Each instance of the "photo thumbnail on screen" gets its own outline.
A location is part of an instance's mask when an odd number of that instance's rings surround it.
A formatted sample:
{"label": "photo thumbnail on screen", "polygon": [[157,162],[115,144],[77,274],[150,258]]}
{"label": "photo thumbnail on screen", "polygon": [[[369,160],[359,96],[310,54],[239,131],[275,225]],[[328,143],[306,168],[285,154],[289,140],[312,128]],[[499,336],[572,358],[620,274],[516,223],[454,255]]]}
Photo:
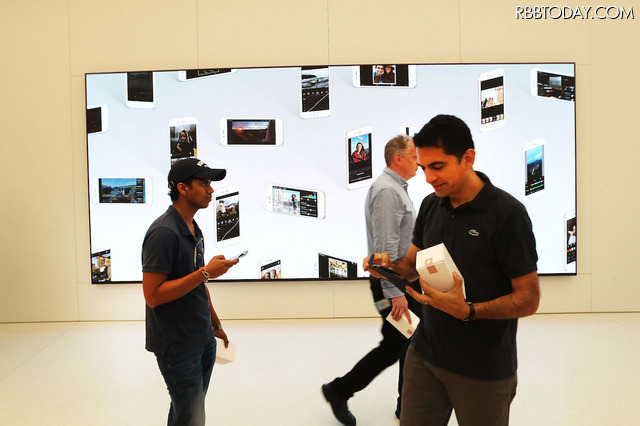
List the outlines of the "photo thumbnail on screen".
{"label": "photo thumbnail on screen", "polygon": [[501,76],[487,80],[481,82],[481,124],[485,124],[499,121],[504,119],[504,77]]}
{"label": "photo thumbnail on screen", "polygon": [[301,67],[301,80],[302,102],[302,113],[321,111],[326,111],[330,109],[329,98],[329,69],[327,65],[323,67]]}
{"label": "photo thumbnail on screen", "polygon": [[150,103],[154,102],[154,93],[153,72],[127,72],[127,100],[133,102],[143,102]]}
{"label": "photo thumbnail on screen", "polygon": [[271,261],[260,266],[260,275],[261,279],[281,279],[281,260],[277,260]]}
{"label": "photo thumbnail on screen", "polygon": [[105,112],[106,112],[107,105],[98,106],[87,108],[86,113],[86,128],[87,134],[98,133],[104,132],[108,127],[108,123],[104,122],[106,116]]}
{"label": "photo thumbnail on screen", "polygon": [[306,216],[318,218],[318,194],[316,191],[306,190],[282,186],[273,185],[271,196],[271,211],[277,213],[281,213],[300,216]]}
{"label": "photo thumbnail on screen", "polygon": [[540,143],[525,151],[526,170],[525,191],[525,196],[544,190],[545,186],[544,173],[544,144]]}
{"label": "photo thumbnail on screen", "polygon": [[346,279],[357,278],[357,264],[354,262],[320,253],[318,253],[318,266],[319,278],[332,279]]}
{"label": "photo thumbnail on screen", "polygon": [[276,140],[275,119],[266,119],[262,120],[227,120],[228,132],[228,144],[233,145],[276,145]]}
{"label": "photo thumbnail on screen", "polygon": [[372,178],[371,143],[372,136],[371,133],[364,134],[348,138],[348,143],[350,156],[349,161],[349,184]]}
{"label": "photo thumbnail on screen", "polygon": [[575,101],[575,77],[537,70],[537,96],[553,98],[568,101]]}
{"label": "photo thumbnail on screen", "polygon": [[145,193],[145,178],[98,178],[99,203],[139,203],[141,204],[146,202]]}
{"label": "photo thumbnail on screen", "polygon": [[111,283],[111,258],[110,249],[106,250],[100,251],[92,254],[91,263],[91,276],[93,284],[102,283]]}
{"label": "photo thumbnail on screen", "polygon": [[239,238],[240,234],[239,215],[240,217],[239,206],[239,191],[216,197],[216,237],[218,243],[236,238]]}
{"label": "photo thumbnail on screen", "polygon": [[187,119],[181,119],[171,120],[169,124],[170,150],[172,164],[178,160],[197,156],[197,126],[195,118],[191,120]]}
{"label": "photo thumbnail on screen", "polygon": [[359,65],[359,85],[371,87],[380,86],[411,87],[415,86],[415,73],[410,73],[410,65],[404,64],[374,64],[370,65]]}

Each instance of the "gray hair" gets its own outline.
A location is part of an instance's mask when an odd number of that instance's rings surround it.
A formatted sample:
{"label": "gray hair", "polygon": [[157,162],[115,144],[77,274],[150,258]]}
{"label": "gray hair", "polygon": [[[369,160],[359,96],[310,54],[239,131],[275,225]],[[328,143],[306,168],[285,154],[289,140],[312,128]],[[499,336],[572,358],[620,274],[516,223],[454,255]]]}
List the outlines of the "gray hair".
{"label": "gray hair", "polygon": [[407,155],[410,145],[414,141],[411,137],[407,135],[403,135],[399,134],[387,142],[384,155],[385,157],[385,161],[387,166],[391,165],[395,154]]}

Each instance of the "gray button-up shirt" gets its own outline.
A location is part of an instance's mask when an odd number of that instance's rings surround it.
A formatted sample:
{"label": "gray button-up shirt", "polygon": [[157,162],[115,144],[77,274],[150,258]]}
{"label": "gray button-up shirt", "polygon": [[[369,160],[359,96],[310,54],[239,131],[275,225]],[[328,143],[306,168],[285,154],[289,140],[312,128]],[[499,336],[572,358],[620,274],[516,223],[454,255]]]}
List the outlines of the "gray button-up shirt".
{"label": "gray button-up shirt", "polygon": [[[389,253],[389,258],[393,262],[405,256],[410,246],[415,222],[415,212],[412,202],[407,193],[407,181],[394,171],[386,167],[383,172],[374,182],[369,189],[365,204],[365,214],[367,234],[367,240],[369,253]],[[381,279],[383,293],[386,298],[395,298],[404,294],[389,281]]]}

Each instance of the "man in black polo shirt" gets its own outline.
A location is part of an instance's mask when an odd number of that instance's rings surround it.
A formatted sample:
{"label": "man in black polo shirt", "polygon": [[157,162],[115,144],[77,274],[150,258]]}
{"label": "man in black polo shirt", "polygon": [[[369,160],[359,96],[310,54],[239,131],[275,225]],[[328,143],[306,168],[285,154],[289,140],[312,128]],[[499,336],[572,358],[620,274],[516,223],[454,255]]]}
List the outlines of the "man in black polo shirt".
{"label": "man in black polo shirt", "polygon": [[202,232],[193,218],[197,210],[208,207],[212,199],[213,190],[209,182],[224,179],[226,171],[222,169],[212,169],[195,157],[175,162],[168,175],[168,180],[172,204],[167,211],[152,223],[145,236],[142,249],[143,289],[146,306],[146,349],[154,353],[170,394],[171,402],[168,418],[168,425],[205,425],[204,402],[215,360],[216,346],[214,335],[222,339],[227,347],[228,340],[213,306],[205,283],[210,278],[215,278],[227,272],[239,260],[227,260],[221,255],[213,257],[205,266],[204,259],[204,242]]}
{"label": "man in black polo shirt", "polygon": [[[530,220],[523,205],[504,191],[493,186],[487,176],[473,170],[475,151],[470,131],[463,121],[454,116],[440,115],[435,117],[414,136],[419,165],[436,192],[424,198],[418,214],[412,243],[406,256],[392,264],[387,254],[376,254],[373,262],[395,269],[408,279],[416,279],[416,255],[418,251],[443,242],[464,278],[465,298],[462,278],[454,273],[454,288],[446,293],[437,291],[421,279],[422,295],[407,287],[409,294],[424,305],[420,322],[405,360],[401,416],[401,425],[446,425],[454,409],[459,425],[508,425],[509,408],[517,386],[516,330],[517,318],[532,315],[538,308],[540,294],[537,274],[535,241]],[[368,270],[368,263],[366,258],[363,266]]]}

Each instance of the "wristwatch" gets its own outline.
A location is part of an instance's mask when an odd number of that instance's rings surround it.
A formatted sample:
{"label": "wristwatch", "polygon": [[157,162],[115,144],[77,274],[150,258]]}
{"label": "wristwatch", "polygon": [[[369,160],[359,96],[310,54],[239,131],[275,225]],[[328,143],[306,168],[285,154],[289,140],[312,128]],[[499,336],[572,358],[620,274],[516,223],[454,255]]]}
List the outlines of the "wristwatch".
{"label": "wristwatch", "polygon": [[204,267],[202,267],[199,269],[200,271],[207,280],[210,278],[210,274],[206,271]]}
{"label": "wristwatch", "polygon": [[473,303],[471,302],[467,302],[468,305],[470,310],[469,313],[468,317],[464,319],[465,322],[469,322],[474,321],[475,317],[475,307]]}

